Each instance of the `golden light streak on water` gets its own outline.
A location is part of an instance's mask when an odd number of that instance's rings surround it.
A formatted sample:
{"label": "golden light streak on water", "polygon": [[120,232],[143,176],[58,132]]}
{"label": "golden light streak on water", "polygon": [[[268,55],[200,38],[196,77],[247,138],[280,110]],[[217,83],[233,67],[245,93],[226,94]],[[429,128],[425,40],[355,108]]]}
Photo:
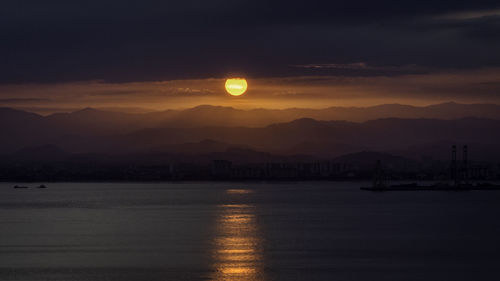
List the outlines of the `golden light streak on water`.
{"label": "golden light streak on water", "polygon": [[[259,236],[255,213],[255,206],[246,204],[227,204],[218,206],[220,213],[217,220],[217,229],[216,236],[214,240],[215,247],[214,254],[214,275],[212,280],[219,281],[247,281],[264,280],[263,273],[261,246],[261,237]],[[246,190],[228,190],[227,194],[237,194],[240,196],[250,193],[252,191]]]}

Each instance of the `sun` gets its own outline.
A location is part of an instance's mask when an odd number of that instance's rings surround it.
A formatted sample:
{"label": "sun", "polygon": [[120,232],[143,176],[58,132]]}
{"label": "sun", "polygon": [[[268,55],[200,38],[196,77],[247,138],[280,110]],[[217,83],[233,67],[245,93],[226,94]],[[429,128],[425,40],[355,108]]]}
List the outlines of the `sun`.
{"label": "sun", "polygon": [[225,86],[226,90],[230,95],[235,96],[239,96],[245,93],[247,89],[248,85],[246,79],[242,78],[231,78],[226,80]]}

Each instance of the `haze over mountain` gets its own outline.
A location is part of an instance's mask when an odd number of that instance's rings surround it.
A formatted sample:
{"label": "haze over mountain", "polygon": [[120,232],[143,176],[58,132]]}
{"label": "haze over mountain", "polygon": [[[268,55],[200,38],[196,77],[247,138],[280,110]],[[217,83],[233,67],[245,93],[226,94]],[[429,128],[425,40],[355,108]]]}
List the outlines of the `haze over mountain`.
{"label": "haze over mountain", "polygon": [[47,129],[54,127],[70,132],[77,130],[85,132],[108,134],[114,132],[132,131],[138,128],[153,127],[178,127],[223,126],[261,127],[275,123],[289,122],[301,118],[312,118],[318,120],[343,120],[357,122],[383,118],[419,118],[454,119],[468,117],[474,117],[494,119],[500,119],[500,106],[495,104],[461,104],[451,102],[421,107],[397,104],[389,104],[367,107],[331,107],[323,109],[315,109],[293,108],[280,110],[274,109],[261,109],[244,110],[228,107],[204,105],[184,110],[172,110],[144,113],[128,113],[87,108],[69,113],[57,113],[43,117],[39,115],[9,108],[0,108],[1,125],[5,126],[19,120],[26,126],[32,125],[41,126]]}
{"label": "haze over mountain", "polygon": [[[451,103],[422,107],[395,105],[384,105],[366,108],[291,109],[285,110],[270,110],[266,109],[242,110],[226,107],[202,106],[180,111],[172,110],[142,114],[108,112],[89,108],[71,113],[55,114],[44,117],[36,114],[5,108],[0,109],[0,129],[3,133],[0,139],[0,153],[12,155],[16,152],[44,146],[52,151],[59,149],[67,153],[133,154],[158,153],[199,155],[210,153],[219,153],[234,149],[252,150],[279,155],[304,155],[323,159],[361,151],[384,151],[413,158],[423,157],[428,154],[445,158],[449,156],[448,148],[451,143],[473,143],[475,148],[492,147],[477,154],[478,159],[493,159],[498,156],[495,144],[500,138],[500,106],[485,104],[467,105]],[[437,147],[446,152],[434,154],[427,151],[438,151]],[[32,155],[45,155],[39,151]],[[370,117],[376,120],[364,121]]]}

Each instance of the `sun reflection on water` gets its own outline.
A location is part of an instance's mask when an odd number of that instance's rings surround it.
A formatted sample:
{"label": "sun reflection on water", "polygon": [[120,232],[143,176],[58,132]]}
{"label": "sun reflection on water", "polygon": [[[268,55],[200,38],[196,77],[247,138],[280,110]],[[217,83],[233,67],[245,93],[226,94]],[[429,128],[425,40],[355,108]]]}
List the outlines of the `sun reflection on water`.
{"label": "sun reflection on water", "polygon": [[226,193],[231,194],[248,194],[253,192],[253,190],[247,189],[230,189],[226,190]]}
{"label": "sun reflection on water", "polygon": [[[225,204],[218,206],[220,213],[217,220],[217,231],[215,239],[214,264],[215,273],[212,280],[220,281],[247,280],[263,280],[262,272],[261,239],[258,234],[255,213],[255,206],[247,204]],[[227,194],[235,194],[244,195],[252,192],[245,190],[227,190]]]}

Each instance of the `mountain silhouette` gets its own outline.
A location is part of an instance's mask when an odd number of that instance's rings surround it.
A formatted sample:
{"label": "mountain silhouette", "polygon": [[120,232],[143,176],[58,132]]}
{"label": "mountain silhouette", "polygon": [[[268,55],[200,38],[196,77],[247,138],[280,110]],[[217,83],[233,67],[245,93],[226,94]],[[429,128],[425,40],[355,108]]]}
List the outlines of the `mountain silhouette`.
{"label": "mountain silhouette", "polygon": [[[266,109],[240,110],[228,107],[201,106],[185,110],[170,110],[161,112],[139,113],[110,112],[89,108],[74,112],[54,114],[45,117],[27,112],[0,107],[0,129],[2,133],[0,140],[0,154],[11,154],[27,147],[55,146],[70,154],[98,153],[103,154],[182,153],[188,154],[219,153],[232,149],[246,149],[278,155],[304,155],[327,158],[365,150],[384,151],[415,158],[419,151],[433,151],[428,144],[443,142],[473,143],[477,146],[491,147],[500,139],[500,119],[493,119],[494,115],[500,115],[498,105],[462,105],[453,102],[425,107],[418,107],[398,105],[384,105],[366,108],[346,108],[270,110]],[[395,115],[390,118],[382,118],[359,122],[344,118],[340,121],[328,119],[326,112],[345,117],[362,109],[364,116]],[[476,114],[477,116],[448,119],[452,116],[457,116],[463,114]],[[481,153],[482,157],[495,158],[495,148],[492,153]],[[273,120],[295,118],[289,121],[269,124]],[[419,114],[444,118],[418,118]],[[396,115],[412,115],[412,118],[395,118]],[[324,116],[325,122],[309,116]],[[492,118],[480,118],[481,114]]]}

